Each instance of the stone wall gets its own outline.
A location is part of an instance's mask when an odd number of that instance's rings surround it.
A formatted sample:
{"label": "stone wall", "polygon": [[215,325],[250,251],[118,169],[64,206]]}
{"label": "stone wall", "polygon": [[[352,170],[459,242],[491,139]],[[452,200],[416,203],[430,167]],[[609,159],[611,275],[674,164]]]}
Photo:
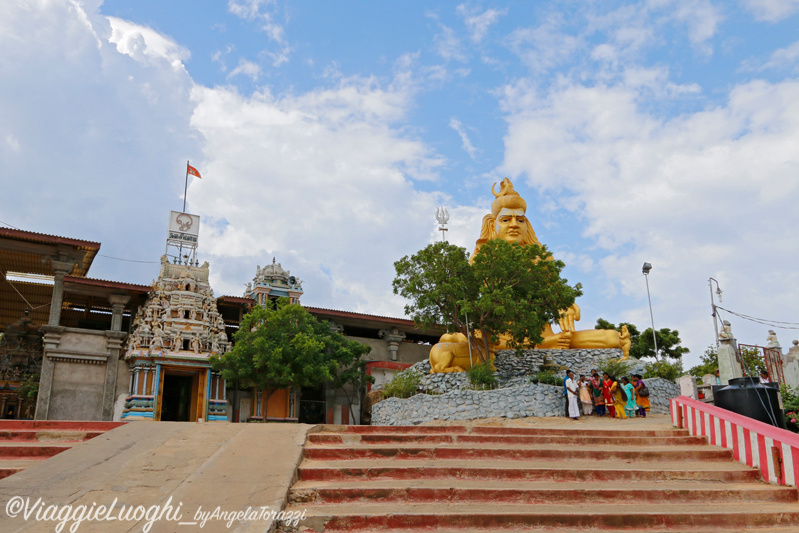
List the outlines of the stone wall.
{"label": "stone wall", "polygon": [[[589,374],[591,368],[598,368],[602,359],[609,357],[616,358],[620,357],[620,350],[526,350],[520,358],[512,351],[497,352],[496,361],[498,389],[484,391],[470,390],[467,373],[443,373],[431,374],[429,361],[417,363],[405,371],[421,373],[421,389],[432,394],[418,394],[407,399],[389,398],[372,406],[372,425],[413,425],[434,420],[464,420],[493,417],[520,418],[534,416],[564,416],[565,400],[562,387],[532,383],[531,379],[537,371],[545,355],[549,355],[557,365],[569,366],[577,374]],[[669,399],[680,396],[680,388],[676,383],[660,378],[646,378],[645,382],[650,391],[651,413],[669,413]],[[632,373],[643,374],[643,362],[633,360]]]}
{"label": "stone wall", "polygon": [[372,425],[413,425],[432,420],[466,420],[478,418],[497,417],[518,418],[534,416],[540,417],[564,415],[565,405],[562,387],[529,383],[526,385],[486,391],[460,390],[440,395],[419,394],[406,399],[390,398],[382,401],[372,407]]}
{"label": "stone wall", "polygon": [[[603,360],[620,358],[622,354],[620,349],[595,349],[591,350],[577,349],[524,350],[521,356],[517,356],[513,350],[504,350],[497,352],[495,360],[496,376],[499,388],[504,388],[528,383],[530,375],[537,373],[546,355],[555,363],[575,371],[575,378],[582,374],[589,376],[591,369],[598,368]],[[429,359],[412,365],[408,370],[420,372],[423,376],[421,385],[422,391],[442,394],[450,391],[465,389],[468,385],[468,379],[465,373],[442,373],[430,374],[430,366]],[[645,362],[630,358],[631,374],[643,374]]]}

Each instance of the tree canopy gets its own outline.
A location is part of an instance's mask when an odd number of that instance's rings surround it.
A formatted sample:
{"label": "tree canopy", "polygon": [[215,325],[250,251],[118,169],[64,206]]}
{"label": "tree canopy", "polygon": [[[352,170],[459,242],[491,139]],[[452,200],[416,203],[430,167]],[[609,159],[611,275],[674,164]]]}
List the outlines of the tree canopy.
{"label": "tree canopy", "polygon": [[[630,350],[630,356],[639,359],[646,357],[658,358],[654,348],[654,341],[652,332],[652,328],[648,328],[643,332],[639,332],[638,328],[633,324],[621,322],[618,326],[602,318],[598,318],[595,329],[607,329],[621,331],[622,326],[626,325],[630,334],[631,345]],[[680,359],[682,355],[689,352],[688,348],[680,346],[681,342],[678,331],[667,328],[662,328],[656,332],[657,345],[659,354],[664,357],[674,359]]]}
{"label": "tree canopy", "polygon": [[368,380],[371,376],[361,376],[363,369],[361,357],[371,351],[369,346],[347,339],[339,333],[332,330],[327,322],[320,322],[299,304],[292,304],[285,298],[281,298],[275,303],[256,307],[244,317],[237,332],[233,335],[234,345],[229,352],[212,358],[214,368],[221,371],[222,377],[229,381],[238,381],[243,385],[263,389],[269,395],[279,389],[287,388],[314,387],[331,381],[336,386]]}
{"label": "tree canopy", "polygon": [[[470,266],[466,249],[444,242],[431,244],[413,255],[404,257],[395,263],[396,277],[393,283],[394,292],[411,301],[404,309],[417,325],[424,327],[444,325],[467,336],[483,361],[488,359],[491,345],[504,337],[510,347],[522,348],[542,342],[542,332],[546,324],[558,320],[561,312],[573,304],[576,297],[582,294],[580,284],[571,287],[560,275],[564,266],[563,262],[554,260],[545,246],[510,244],[500,239],[491,239],[483,245]],[[467,314],[470,327],[467,332]]]}
{"label": "tree canopy", "polygon": [[[695,366],[689,369],[688,373],[696,377],[700,378],[707,374],[713,374],[715,370],[719,368],[717,347],[712,345],[707,347],[704,353],[700,358],[701,364]],[[748,373],[754,376],[758,375],[759,371],[766,367],[762,351],[755,348],[741,348],[739,353],[743,361]]]}

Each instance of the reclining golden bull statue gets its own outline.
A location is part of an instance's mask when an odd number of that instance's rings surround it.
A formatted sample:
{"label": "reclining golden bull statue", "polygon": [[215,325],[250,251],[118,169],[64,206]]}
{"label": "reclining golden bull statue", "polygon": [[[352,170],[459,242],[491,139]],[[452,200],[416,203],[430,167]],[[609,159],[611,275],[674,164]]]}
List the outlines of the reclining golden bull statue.
{"label": "reclining golden bull statue", "polygon": [[[483,218],[481,233],[470,260],[473,260],[482,245],[491,239],[503,239],[510,243],[516,242],[521,245],[540,244],[526,214],[526,202],[514,189],[510,180],[506,178],[501,182],[499,194],[492,189],[495,199],[492,205],[492,212]],[[583,349],[614,348],[622,350],[624,359],[628,358],[631,342],[627,327],[623,325],[621,334],[615,330],[575,330],[575,322],[580,320],[580,307],[575,304],[562,312],[559,322],[560,332],[555,334],[550,324],[546,325],[542,333],[543,341],[535,348],[554,349],[578,348]],[[461,333],[448,333],[441,337],[439,343],[433,346],[430,352],[431,373],[464,371],[472,366],[473,358],[469,352],[469,344],[467,338]],[[491,361],[494,351],[507,348],[506,339],[501,338],[499,343],[492,347]],[[474,358],[479,358],[475,353]]]}

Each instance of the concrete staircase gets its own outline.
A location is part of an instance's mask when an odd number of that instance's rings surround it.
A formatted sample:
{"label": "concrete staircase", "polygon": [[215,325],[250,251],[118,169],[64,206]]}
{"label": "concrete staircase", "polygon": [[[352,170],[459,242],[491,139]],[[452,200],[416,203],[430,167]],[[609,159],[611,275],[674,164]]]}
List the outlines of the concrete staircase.
{"label": "concrete staircase", "polygon": [[62,421],[0,420],[0,480],[21,471],[30,466],[64,451],[78,444],[124,424],[124,422]]}
{"label": "concrete staircase", "polygon": [[681,430],[592,430],[495,427],[325,427],[326,431],[309,434],[295,484],[290,488],[287,511],[307,511],[298,531],[505,531],[532,530],[565,532],[592,529],[607,531],[706,531],[716,533],[745,530],[799,532],[799,508],[797,489],[770,485],[761,481],[759,472],[733,461],[730,451],[711,446]]}

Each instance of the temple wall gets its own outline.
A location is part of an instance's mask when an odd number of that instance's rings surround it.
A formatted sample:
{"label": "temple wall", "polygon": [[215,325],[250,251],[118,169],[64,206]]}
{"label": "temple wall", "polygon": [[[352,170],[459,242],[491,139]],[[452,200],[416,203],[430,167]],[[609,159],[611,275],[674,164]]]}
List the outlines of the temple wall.
{"label": "temple wall", "polygon": [[73,328],[68,328],[61,336],[58,348],[59,352],[67,353],[74,352],[78,352],[83,355],[97,355],[103,357],[107,355],[107,340],[103,331],[88,330]]}
{"label": "temple wall", "polygon": [[[110,357],[119,357],[120,340],[125,336],[122,332],[92,330],[79,328],[47,327],[47,331],[36,418],[51,420],[112,420],[115,399],[127,389],[129,381],[126,364],[119,364],[107,375]],[[107,381],[114,389],[114,394],[104,395]]]}
{"label": "temple wall", "polygon": [[[408,342],[399,342],[396,361],[406,363],[416,363],[428,359],[431,345],[420,345],[416,343]],[[354,340],[371,347],[371,351],[365,358],[367,361],[372,360],[391,360],[388,344],[385,340],[381,339],[368,338],[346,335],[347,339]]]}
{"label": "temple wall", "polygon": [[49,414],[49,420],[102,420],[102,406],[105,376],[105,364],[84,364],[77,362],[55,362]]}

